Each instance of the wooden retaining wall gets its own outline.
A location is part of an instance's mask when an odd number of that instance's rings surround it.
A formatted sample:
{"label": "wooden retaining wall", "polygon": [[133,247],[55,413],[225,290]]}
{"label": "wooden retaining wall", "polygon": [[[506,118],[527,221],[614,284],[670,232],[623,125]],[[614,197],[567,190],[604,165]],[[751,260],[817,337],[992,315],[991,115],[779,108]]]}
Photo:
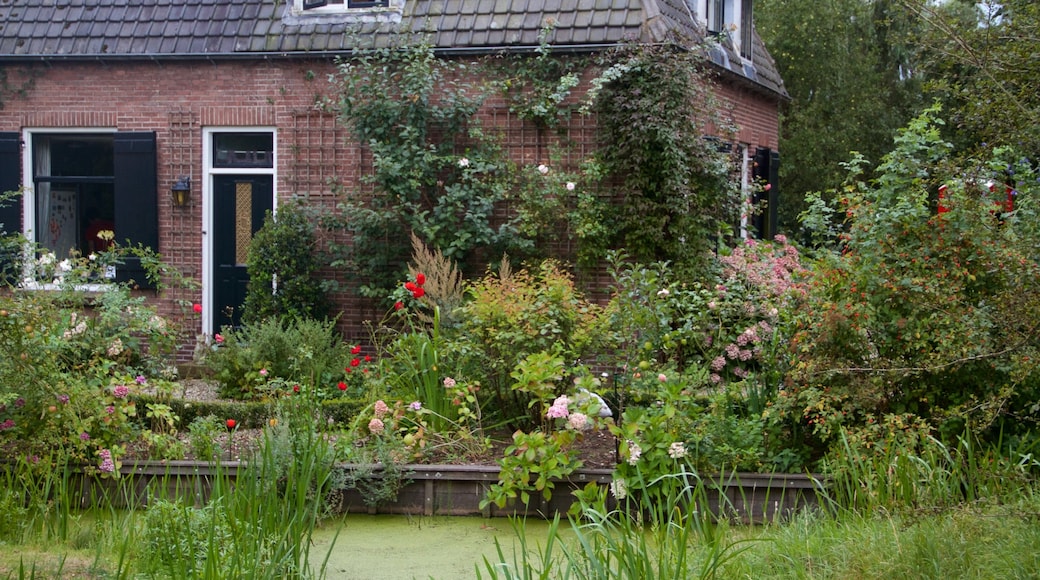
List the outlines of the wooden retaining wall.
{"label": "wooden retaining wall", "polygon": [[[583,489],[590,481],[604,487],[612,481],[612,469],[581,469],[568,478],[556,481],[551,499],[544,501],[540,494],[533,494],[529,507],[515,502],[500,508],[494,505],[480,507],[489,487],[498,481],[499,468],[494,466],[447,465],[403,465],[404,480],[396,501],[369,506],[356,488],[339,491],[331,498],[333,508],[340,513],[397,514],[501,517],[519,514],[546,518],[566,513],[574,501],[573,491]],[[245,468],[241,462],[229,462],[219,465],[186,461],[146,462],[121,467],[121,479],[102,479],[74,474],[70,482],[84,508],[102,501],[119,507],[144,508],[155,498],[175,498],[201,505],[208,501],[216,478],[223,475],[231,485]],[[785,519],[797,511],[818,506],[823,485],[821,476],[798,474],[733,473],[703,477],[707,507],[713,513],[746,523],[758,523]],[[366,477],[378,478],[383,476],[379,467],[366,466],[362,469]],[[358,466],[342,465],[338,469],[353,470]]]}

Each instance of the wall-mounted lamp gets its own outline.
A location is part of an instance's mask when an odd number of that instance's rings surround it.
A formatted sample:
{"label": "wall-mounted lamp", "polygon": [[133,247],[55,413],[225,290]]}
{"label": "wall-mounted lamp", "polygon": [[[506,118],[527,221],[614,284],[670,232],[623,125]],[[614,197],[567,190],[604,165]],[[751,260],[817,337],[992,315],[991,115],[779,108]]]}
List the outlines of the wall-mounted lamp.
{"label": "wall-mounted lamp", "polygon": [[184,206],[188,203],[190,196],[191,184],[191,180],[189,176],[183,176],[178,178],[171,188],[171,192],[173,201],[176,206]]}

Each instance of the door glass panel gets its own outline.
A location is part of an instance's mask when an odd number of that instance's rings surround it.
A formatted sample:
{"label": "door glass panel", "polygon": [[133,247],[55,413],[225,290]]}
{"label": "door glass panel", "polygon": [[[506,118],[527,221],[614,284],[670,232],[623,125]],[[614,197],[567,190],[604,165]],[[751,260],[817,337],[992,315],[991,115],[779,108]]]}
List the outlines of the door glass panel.
{"label": "door glass panel", "polygon": [[237,182],[236,187],[236,221],[235,260],[238,265],[244,265],[247,261],[249,247],[252,235],[252,197],[253,186],[252,182]]}

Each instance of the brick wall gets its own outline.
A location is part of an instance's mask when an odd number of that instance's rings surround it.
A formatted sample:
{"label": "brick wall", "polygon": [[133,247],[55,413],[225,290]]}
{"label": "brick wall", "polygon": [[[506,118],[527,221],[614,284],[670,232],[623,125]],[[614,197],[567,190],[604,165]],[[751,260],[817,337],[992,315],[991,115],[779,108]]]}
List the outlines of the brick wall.
{"label": "brick wall", "polygon": [[[240,61],[210,62],[57,62],[35,67],[35,85],[25,98],[9,98],[0,116],[0,131],[17,131],[27,128],[93,128],[124,131],[156,131],[158,149],[159,249],[165,260],[189,277],[202,280],[202,214],[201,191],[203,127],[269,127],[277,129],[277,189],[281,197],[304,192],[331,208],[336,201],[327,182],[332,178],[346,184],[356,183],[369,161],[330,114],[317,111],[315,98],[327,93],[332,64],[325,61]],[[736,140],[755,146],[777,147],[777,103],[744,88],[724,85],[720,94],[739,128]],[[481,113],[483,123],[504,129],[512,158],[530,164],[548,162],[546,145],[551,138],[530,125],[516,122],[502,98],[491,98]],[[370,305],[341,301],[343,329],[351,339],[364,339],[362,321],[381,317]],[[570,136],[578,142],[571,159],[574,163],[591,152],[595,133],[594,119],[574,115]],[[193,175],[190,205],[175,208],[170,199],[169,188],[179,175]],[[164,314],[179,316],[174,300],[200,302],[201,293],[178,290],[165,294],[160,301]],[[185,323],[197,333],[200,323],[189,316]],[[23,71],[12,71],[14,80]]]}

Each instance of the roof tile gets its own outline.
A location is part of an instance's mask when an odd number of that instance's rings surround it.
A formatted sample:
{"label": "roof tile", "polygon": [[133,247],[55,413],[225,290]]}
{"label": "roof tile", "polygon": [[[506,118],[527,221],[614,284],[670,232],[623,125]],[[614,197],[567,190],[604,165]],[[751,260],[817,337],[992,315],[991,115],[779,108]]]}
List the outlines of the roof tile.
{"label": "roof tile", "polygon": [[[430,33],[435,46],[492,50],[503,45],[534,46],[547,19],[556,23],[551,42],[563,44],[606,44],[620,42],[651,29],[655,38],[665,38],[670,31],[695,38],[700,34],[687,6],[691,0],[390,0],[398,11],[332,16],[327,14],[313,17],[290,14],[283,0],[0,0],[0,59],[28,56],[34,58],[62,55],[111,58],[142,55],[157,56],[200,53],[222,54],[298,50],[335,52],[349,50],[356,37],[372,38],[376,45],[388,46],[394,32]],[[753,70],[738,66],[737,72],[780,94],[785,93],[774,63],[756,35]]]}

